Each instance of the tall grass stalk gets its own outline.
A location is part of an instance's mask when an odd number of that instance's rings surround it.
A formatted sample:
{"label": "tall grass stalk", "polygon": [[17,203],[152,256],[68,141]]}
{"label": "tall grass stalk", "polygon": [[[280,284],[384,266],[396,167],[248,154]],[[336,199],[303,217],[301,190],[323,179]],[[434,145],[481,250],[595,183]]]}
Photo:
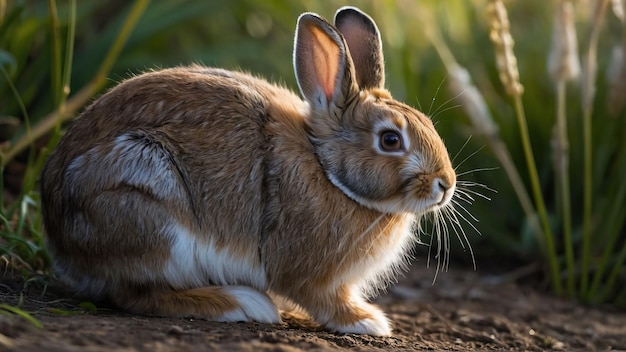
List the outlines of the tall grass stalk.
{"label": "tall grass stalk", "polygon": [[54,101],[56,102],[62,99],[61,67],[61,43],[59,37],[60,27],[58,17],[56,2],[55,0],[48,0],[48,6],[50,15],[50,19],[51,33],[50,31],[52,45],[51,76],[51,87]]}
{"label": "tall grass stalk", "polygon": [[590,248],[592,225],[592,216],[593,184],[592,177],[593,173],[592,128],[592,124],[591,120],[593,111],[593,102],[595,94],[595,81],[597,66],[597,48],[600,31],[606,10],[611,0],[598,0],[595,9],[590,31],[590,36],[583,64],[582,79],[583,77],[582,92],[583,128],[584,169],[583,174],[583,219],[581,276],[580,291],[584,294],[588,293],[589,268],[590,256]]}
{"label": "tall grass stalk", "polygon": [[[626,246],[622,246],[620,251],[616,258],[614,263],[613,268],[609,275],[602,291],[599,292],[595,302],[604,302],[611,293],[618,277],[624,268],[624,263],[626,263]],[[622,192],[622,198],[623,200],[624,189],[624,185],[623,183],[621,188]],[[597,293],[592,291],[591,293]]]}
{"label": "tall grass stalk", "polygon": [[141,16],[150,2],[149,0],[136,0],[133,5],[128,16],[124,22],[120,31],[99,68],[95,76],[80,90],[74,95],[69,98],[66,103],[59,107],[49,114],[33,127],[32,131],[23,135],[2,155],[0,167],[4,166],[18,154],[30,145],[37,139],[52,131],[59,124],[67,120],[73,116],[74,112],[83,106],[98,92],[105,86],[108,74]]}
{"label": "tall grass stalk", "polygon": [[[608,233],[608,240],[605,246],[605,249],[599,262],[590,287],[585,297],[589,302],[598,303],[605,301],[609,293],[612,292],[616,280],[626,261],[626,246],[623,246],[619,254],[615,257],[613,267],[602,290],[600,290],[600,285],[613,254],[615,254],[616,243],[620,236],[620,230],[624,223],[623,216],[623,210],[626,202],[626,183],[622,182],[619,187],[615,200],[611,208],[611,212],[608,217],[608,224],[613,225],[606,229]],[[626,157],[625,153],[621,153],[622,158]],[[626,151],[626,148],[621,149]]]}
{"label": "tall grass stalk", "polygon": [[66,44],[65,60],[64,58],[61,92],[58,105],[62,110],[66,100],[70,93],[70,84],[72,68],[73,54],[76,23],[76,0],[71,0],[69,6],[70,11],[69,16]]}
{"label": "tall grass stalk", "polygon": [[557,122],[555,128],[554,142],[555,146],[554,165],[557,182],[559,189],[560,203],[562,215],[562,222],[567,272],[567,292],[570,297],[573,297],[575,293],[574,279],[576,274],[574,268],[574,255],[573,251],[571,213],[570,189],[569,166],[569,144],[567,134],[566,109],[565,105],[567,88],[566,87],[567,82],[562,79],[558,81],[556,90],[557,100]]}
{"label": "tall grass stalk", "polygon": [[4,20],[6,13],[6,0],[0,0],[0,24],[2,24]]}
{"label": "tall grass stalk", "polygon": [[[49,4],[50,19],[53,26],[51,36],[53,41],[52,46],[53,67],[51,67],[52,81],[57,85],[52,88],[54,96],[55,107],[62,112],[69,94],[75,34],[76,18],[76,0],[71,0],[68,5],[69,10],[67,24],[68,22],[64,59],[62,63],[60,57],[61,45],[59,39],[60,33],[58,14],[55,1],[51,0]],[[47,144],[47,148],[37,154],[36,158],[30,158],[28,162],[23,180],[22,193],[26,194],[35,188],[40,173],[47,156],[46,150],[51,150],[57,143],[60,136],[61,123],[59,122],[53,128],[50,139]],[[30,132],[28,129],[27,137]]]}
{"label": "tall grass stalk", "polygon": [[[66,49],[63,63],[59,62],[58,65],[52,68],[54,76],[61,76],[58,88],[59,93],[56,100],[56,107],[63,115],[67,99],[70,93],[71,74],[73,66],[75,35],[75,31],[77,19],[76,9],[77,5],[76,0],[71,0],[68,5],[69,9],[67,34],[66,41]],[[53,130],[45,150],[41,152],[34,168],[38,176],[48,155],[47,151],[52,150],[57,144],[61,134],[61,121],[58,121]],[[49,11],[53,22],[57,13],[56,9]],[[61,50],[53,49],[56,52]],[[53,35],[58,36],[58,32]],[[57,6],[54,3],[52,5]]]}
{"label": "tall grass stalk", "polygon": [[[27,133],[28,134],[30,130],[30,126],[29,121],[30,121],[29,114],[19,93],[15,86],[11,80],[9,73],[5,70],[4,66],[0,65],[0,71],[3,77],[6,81],[8,86],[16,100],[18,104],[20,111],[24,117]],[[4,172],[4,167],[8,162],[9,160],[7,155],[2,153],[0,149],[0,172]],[[0,203],[0,207],[4,204]]]}
{"label": "tall grass stalk", "polygon": [[608,95],[608,109],[612,117],[617,117],[623,110],[626,104],[626,67],[625,63],[626,59],[626,1],[620,0],[618,1],[612,1],[612,7],[613,13],[621,22],[621,41],[613,45],[610,61],[607,70],[607,81],[609,90]]}
{"label": "tall grass stalk", "polygon": [[524,108],[522,100],[523,88],[519,80],[519,72],[517,66],[517,60],[513,51],[514,42],[510,33],[508,15],[505,7],[501,0],[490,0],[488,10],[491,28],[490,37],[494,45],[496,58],[500,79],[508,95],[512,98],[527,166],[536,206],[543,228],[546,252],[550,267],[552,285],[556,294],[561,296],[562,290],[558,257],[554,243],[554,237],[548,219],[547,211],[540,186],[538,173],[530,140]]}
{"label": "tall grass stalk", "polygon": [[555,84],[557,100],[557,112],[552,143],[554,167],[559,193],[558,191],[562,220],[563,235],[567,272],[567,292],[570,297],[575,296],[575,276],[574,255],[572,235],[572,225],[570,191],[569,162],[570,157],[569,153],[570,149],[567,129],[567,114],[566,107],[567,83],[578,78],[580,71],[577,48],[576,32],[574,22],[574,8],[570,1],[565,0],[558,3],[555,10],[551,50],[548,59],[548,72]]}
{"label": "tall grass stalk", "polygon": [[[626,143],[621,143],[615,159],[617,161],[615,178],[617,186],[617,190],[613,193],[615,196],[608,207],[608,213],[603,224],[603,230],[606,236],[606,241],[602,255],[599,260],[589,289],[584,298],[588,301],[594,303],[600,303],[605,301],[614,288],[616,281],[626,262],[626,245],[622,244],[622,248],[618,254],[617,249],[618,240],[623,239],[623,235],[622,230],[626,221],[624,217],[624,209],[626,206],[626,176]],[[602,281],[605,277],[605,272],[612,264],[612,267],[606,281]]]}

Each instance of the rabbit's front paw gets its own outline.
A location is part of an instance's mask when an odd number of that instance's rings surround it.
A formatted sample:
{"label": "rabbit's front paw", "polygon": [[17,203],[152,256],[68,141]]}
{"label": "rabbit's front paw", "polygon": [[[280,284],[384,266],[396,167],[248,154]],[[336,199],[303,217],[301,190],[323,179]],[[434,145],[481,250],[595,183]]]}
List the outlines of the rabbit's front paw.
{"label": "rabbit's front paw", "polygon": [[367,317],[348,324],[336,324],[328,323],[326,326],[331,330],[342,333],[366,334],[376,336],[391,336],[392,330],[389,322],[382,311],[374,305],[363,303],[364,304],[357,309],[363,313],[360,314],[365,314]]}
{"label": "rabbit's front paw", "polygon": [[318,322],[323,323],[328,330],[341,333],[345,333],[364,334],[376,336],[391,336],[392,330],[388,320],[380,308],[365,301],[362,294],[356,286],[351,287],[343,286],[337,291],[328,295],[316,295],[314,301],[300,301],[305,308],[313,315]]}

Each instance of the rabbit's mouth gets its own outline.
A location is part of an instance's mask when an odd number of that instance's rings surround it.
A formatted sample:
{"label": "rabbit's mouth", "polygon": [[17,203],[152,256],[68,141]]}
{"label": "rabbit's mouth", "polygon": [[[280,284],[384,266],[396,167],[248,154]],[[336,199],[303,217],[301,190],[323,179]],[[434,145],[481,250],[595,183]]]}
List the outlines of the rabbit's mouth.
{"label": "rabbit's mouth", "polygon": [[386,213],[394,214],[411,213],[419,216],[434,212],[449,206],[451,203],[453,196],[454,190],[452,189],[445,192],[445,194],[423,198],[424,197],[415,197],[410,195],[407,197],[398,196],[387,200],[369,201],[364,205],[373,209]]}

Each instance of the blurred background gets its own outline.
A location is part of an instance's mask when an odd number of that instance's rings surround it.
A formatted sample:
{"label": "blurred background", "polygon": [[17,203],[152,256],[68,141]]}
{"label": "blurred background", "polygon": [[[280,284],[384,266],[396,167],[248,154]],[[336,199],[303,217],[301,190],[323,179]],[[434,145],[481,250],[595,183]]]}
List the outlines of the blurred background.
{"label": "blurred background", "polygon": [[[583,62],[597,29],[597,67],[585,81],[578,74],[566,80],[563,104],[557,104],[558,77],[548,71],[549,55],[554,52],[553,27],[564,1],[505,1],[521,84],[525,87],[521,97],[553,248],[546,247],[546,234],[536,210],[536,198],[520,133],[519,116],[516,103],[503,86],[490,33],[497,18],[490,12],[496,1],[480,0],[373,0],[353,1],[273,0],[187,1],[65,0],[36,1],[0,0],[0,132],[3,190],[0,254],[36,270],[47,270],[49,260],[45,251],[38,204],[37,177],[44,159],[59,138],[67,121],[103,90],[136,73],[152,69],[194,63],[248,71],[297,90],[292,65],[293,36],[298,15],[309,10],[332,20],[335,10],[344,5],[357,6],[372,16],[381,30],[386,64],[387,86],[395,98],[429,113],[446,143],[461,179],[485,185],[496,192],[480,187],[472,188],[491,200],[474,195],[475,201],[464,205],[469,213],[459,210],[473,226],[461,221],[475,254],[478,272],[514,272],[517,278],[530,280],[545,288],[573,285],[555,292],[588,301],[626,304],[625,235],[626,125],[623,107],[625,90],[623,84],[624,7],[622,1],[582,0],[573,2],[570,20],[578,46],[573,49],[577,60]],[[569,146],[569,200],[563,200],[555,167],[555,125],[559,111],[566,115]],[[469,90],[475,90],[487,105],[483,115],[497,128],[487,134],[468,113]],[[588,130],[592,137],[591,164],[585,164],[583,87],[594,87]],[[452,268],[472,268],[472,256],[453,235]],[[589,228],[590,240],[584,241],[585,170],[589,170],[593,180]],[[458,91],[450,88],[453,65],[464,67],[474,83]],[[524,209],[510,172],[502,165],[507,158],[520,178],[522,190],[531,201],[531,211]],[[425,262],[426,246],[418,249],[418,265]],[[565,203],[570,204],[569,217],[563,217]],[[596,292],[590,289],[598,276]],[[549,273],[557,265],[556,277]]]}

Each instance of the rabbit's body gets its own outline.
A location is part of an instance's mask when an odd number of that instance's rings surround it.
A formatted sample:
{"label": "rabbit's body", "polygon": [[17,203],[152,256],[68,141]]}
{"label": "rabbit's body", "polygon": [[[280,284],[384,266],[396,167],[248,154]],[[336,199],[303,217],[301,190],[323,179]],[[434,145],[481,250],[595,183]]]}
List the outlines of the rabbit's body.
{"label": "rabbit's body", "polygon": [[[454,174],[442,142],[427,117],[392,99],[382,87],[381,76],[371,88],[359,68],[353,69],[346,49],[323,20],[312,15],[303,15],[298,41],[304,48],[296,48],[296,70],[306,103],[290,91],[246,74],[197,66],[175,68],[146,73],[123,82],[96,101],[76,119],[48,161],[42,177],[42,201],[49,246],[58,272],[83,294],[108,299],[124,309],[141,314],[203,317],[211,320],[280,322],[279,312],[267,293],[282,295],[307,310],[315,319],[336,331],[389,335],[389,322],[378,308],[365,302],[366,296],[384,284],[403,262],[416,215],[447,203],[454,188]],[[315,62],[319,47],[301,64],[297,50],[308,50],[309,41],[327,41],[324,33],[339,46],[338,57],[349,60],[329,74],[315,74],[322,66]],[[346,8],[346,20],[370,19],[353,8]],[[395,131],[395,137],[382,137],[389,130]],[[391,143],[399,137],[402,149]]]}

